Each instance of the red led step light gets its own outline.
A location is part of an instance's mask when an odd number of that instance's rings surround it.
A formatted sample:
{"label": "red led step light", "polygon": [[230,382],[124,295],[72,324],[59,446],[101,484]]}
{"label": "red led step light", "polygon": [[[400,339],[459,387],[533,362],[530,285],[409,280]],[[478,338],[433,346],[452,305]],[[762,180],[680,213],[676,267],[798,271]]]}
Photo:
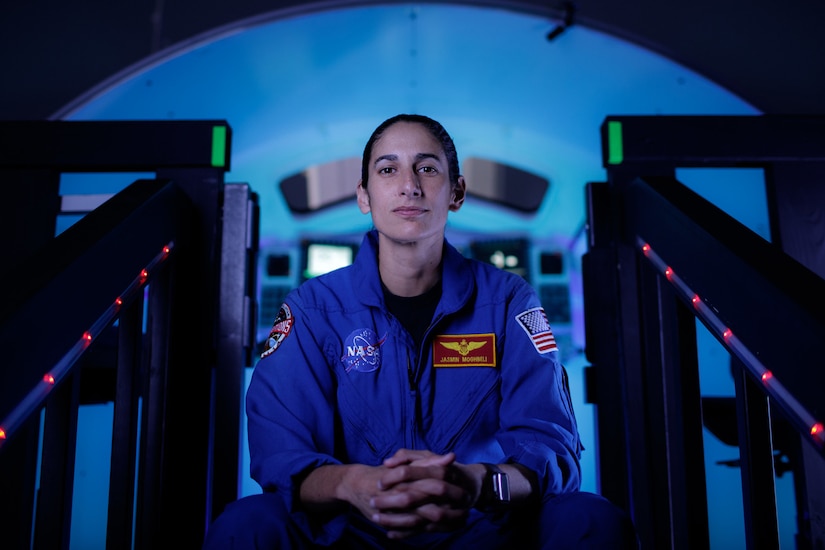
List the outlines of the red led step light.
{"label": "red led step light", "polygon": [[825,428],[822,423],[818,422],[812,426],[810,432],[813,439],[817,441],[822,445],[825,445]]}

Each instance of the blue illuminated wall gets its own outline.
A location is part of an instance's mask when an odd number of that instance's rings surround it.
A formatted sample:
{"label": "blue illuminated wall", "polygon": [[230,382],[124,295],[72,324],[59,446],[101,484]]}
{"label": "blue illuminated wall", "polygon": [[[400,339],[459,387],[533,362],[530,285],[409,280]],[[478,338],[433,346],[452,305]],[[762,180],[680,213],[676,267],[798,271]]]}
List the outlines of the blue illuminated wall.
{"label": "blue illuminated wall", "polygon": [[[609,114],[758,114],[750,105],[691,70],[644,49],[578,25],[549,43],[545,35],[557,23],[521,13],[463,5],[428,4],[360,7],[257,19],[222,29],[159,53],[101,84],[65,108],[60,117],[73,120],[136,119],[224,119],[232,127],[232,167],[225,181],[248,183],[261,199],[261,247],[294,253],[301,236],[362,233],[370,224],[352,202],[312,216],[292,217],[277,190],[277,181],[312,165],[360,155],[367,136],[380,121],[399,112],[419,112],[440,120],[453,135],[461,158],[473,156],[506,163],[548,179],[551,187],[544,204],[534,216],[471,201],[450,219],[448,235],[520,235],[528,237],[536,250],[564,250],[568,258],[562,279],[570,286],[572,319],[569,327],[559,327],[573,350],[584,349],[580,261],[584,249],[585,183],[604,180],[598,128]],[[79,549],[104,548],[108,448],[96,436],[111,429],[111,407],[99,406],[82,411],[72,546]],[[767,238],[767,217],[761,174],[682,172],[678,177]],[[741,514],[737,512],[738,470],[715,464],[738,452],[707,437],[711,536],[714,548],[737,548],[743,544]],[[586,450],[582,464],[585,490],[598,491],[592,406],[583,402],[583,355],[578,351],[567,356],[567,367]],[[715,343],[701,336],[703,394],[733,394],[726,363]],[[128,180],[92,180],[80,174],[64,181],[63,193],[117,192]],[[260,490],[247,476],[248,461],[244,445],[242,495]],[[783,526],[783,535],[793,532],[793,518]],[[352,173],[353,189],[359,176]]]}

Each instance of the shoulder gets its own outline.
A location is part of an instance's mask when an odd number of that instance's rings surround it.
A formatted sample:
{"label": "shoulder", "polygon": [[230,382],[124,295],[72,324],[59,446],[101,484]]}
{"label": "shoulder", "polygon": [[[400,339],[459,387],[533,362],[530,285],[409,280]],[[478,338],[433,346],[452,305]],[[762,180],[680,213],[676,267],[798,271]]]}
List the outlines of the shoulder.
{"label": "shoulder", "polygon": [[346,290],[350,287],[352,278],[352,266],[346,266],[307,280],[293,290],[290,297],[302,307],[314,308],[324,304],[328,304],[332,301],[336,301],[351,294]]}
{"label": "shoulder", "polygon": [[506,289],[512,291],[526,290],[532,288],[526,279],[517,274],[497,267],[491,264],[474,259],[467,258],[467,261],[473,273],[479,288],[495,288]]}

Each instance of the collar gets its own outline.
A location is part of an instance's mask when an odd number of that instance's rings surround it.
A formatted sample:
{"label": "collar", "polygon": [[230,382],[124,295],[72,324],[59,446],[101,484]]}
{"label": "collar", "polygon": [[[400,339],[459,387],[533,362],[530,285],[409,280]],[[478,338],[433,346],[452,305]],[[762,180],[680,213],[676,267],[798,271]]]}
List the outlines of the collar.
{"label": "collar", "polygon": [[[455,312],[465,305],[475,290],[475,281],[468,260],[445,239],[442,260],[442,296],[435,315]],[[353,295],[358,297],[365,304],[381,308],[385,307],[382,287],[378,270],[378,231],[374,229],[365,234],[353,264]]]}

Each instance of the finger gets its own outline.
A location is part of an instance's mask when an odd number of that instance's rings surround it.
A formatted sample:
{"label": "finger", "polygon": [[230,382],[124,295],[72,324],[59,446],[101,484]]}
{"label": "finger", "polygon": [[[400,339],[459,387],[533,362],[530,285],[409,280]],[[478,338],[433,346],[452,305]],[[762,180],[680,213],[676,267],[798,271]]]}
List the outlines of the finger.
{"label": "finger", "polygon": [[390,491],[383,492],[373,497],[370,501],[370,506],[379,512],[394,513],[409,512],[422,505],[432,501],[434,497],[425,492],[415,490],[409,485],[405,485]]}
{"label": "finger", "polygon": [[384,466],[393,467],[404,464],[408,464],[415,460],[421,460],[435,454],[434,453],[424,450],[399,449],[394,455],[384,460]]}
{"label": "finger", "polygon": [[462,471],[460,465],[454,461],[455,456],[452,452],[445,455],[436,455],[410,463],[387,468],[380,477],[379,488],[386,489],[397,483],[422,479],[431,478],[444,480],[456,485],[465,485],[466,476]]}
{"label": "finger", "polygon": [[423,531],[426,527],[427,520],[413,511],[404,513],[392,513],[380,512],[374,513],[370,519],[378,525],[388,530],[403,531]]}
{"label": "finger", "polygon": [[429,477],[433,475],[438,475],[438,472],[431,472],[424,468],[414,467],[408,464],[403,464],[395,467],[386,469],[379,478],[379,489],[389,489],[400,483],[406,482],[410,482]]}
{"label": "finger", "polygon": [[439,480],[446,480],[449,473],[447,467],[438,465],[436,466],[426,466],[422,467],[409,464],[405,464],[394,468],[389,468],[385,470],[379,478],[378,487],[381,490],[389,490],[402,483],[412,483],[417,481],[430,479]]}
{"label": "finger", "polygon": [[427,521],[421,522],[414,522],[413,527],[389,527],[387,533],[387,537],[391,539],[402,539],[423,532],[444,532],[456,530],[461,528],[465,525],[468,514],[467,510],[458,510],[447,507],[429,504],[416,509],[416,513]]}
{"label": "finger", "polygon": [[429,466],[447,466],[451,464],[455,461],[456,455],[451,452],[444,455],[439,455],[433,454],[427,457],[423,457],[415,460],[410,463],[411,465],[424,467]]}
{"label": "finger", "polygon": [[399,484],[388,491],[383,491],[373,497],[370,502],[371,506],[380,511],[405,511],[431,503],[441,504],[455,508],[468,508],[471,499],[467,491],[460,487],[437,479],[424,479],[408,483]]}
{"label": "finger", "polygon": [[460,509],[442,505],[431,504],[427,504],[416,509],[416,513],[428,521],[425,527],[426,531],[445,531],[457,529],[464,525],[469,514],[468,509]]}

